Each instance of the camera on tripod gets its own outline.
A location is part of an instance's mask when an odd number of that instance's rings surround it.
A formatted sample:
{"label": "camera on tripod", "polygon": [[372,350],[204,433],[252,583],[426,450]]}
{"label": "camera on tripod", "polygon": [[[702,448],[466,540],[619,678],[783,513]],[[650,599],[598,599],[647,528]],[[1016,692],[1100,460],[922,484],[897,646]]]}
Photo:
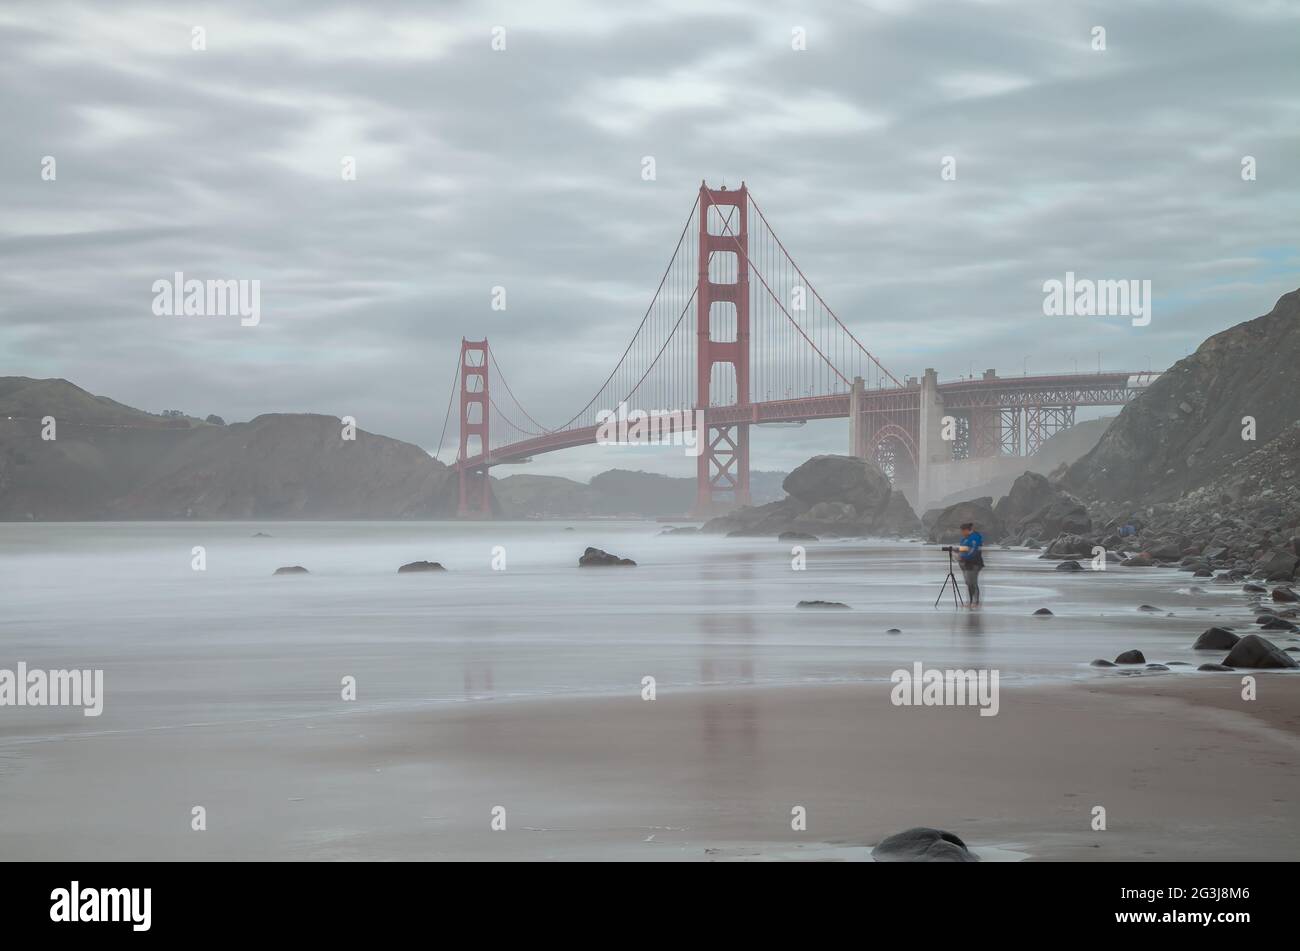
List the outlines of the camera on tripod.
{"label": "camera on tripod", "polygon": [[947,586],[951,583],[954,608],[964,606],[964,600],[960,592],[956,578],[953,572],[954,565],[953,560],[953,554],[960,554],[964,550],[963,546],[942,546],[941,550],[949,555],[949,570],[935,602],[936,608],[947,590]]}

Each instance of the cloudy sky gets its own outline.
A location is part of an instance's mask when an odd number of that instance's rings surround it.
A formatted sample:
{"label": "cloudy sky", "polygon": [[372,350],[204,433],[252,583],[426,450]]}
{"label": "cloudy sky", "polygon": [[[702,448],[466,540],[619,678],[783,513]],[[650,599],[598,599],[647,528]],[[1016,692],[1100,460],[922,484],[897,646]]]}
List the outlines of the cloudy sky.
{"label": "cloudy sky", "polygon": [[[899,377],[933,365],[945,379],[994,366],[1006,374],[1168,366],[1211,333],[1268,311],[1279,295],[1300,285],[1300,2],[904,2],[766,4],[760,0],[352,3],[4,2],[0,18],[0,374],[63,378],[136,407],[244,419],[275,410],[354,415],[362,428],[435,447],[461,337],[489,337],[519,396],[544,425],[566,420],[597,390],[641,317],[700,184],[749,183],[783,242],[838,313]],[[1153,282],[1153,321],[1044,317],[1042,283],[1065,274]],[[262,322],[155,316],[152,283],[179,270],[189,277],[261,280]],[[848,429],[841,421],[756,435],[755,468],[790,468],[815,451],[845,451]],[[539,458],[528,471],[588,476],[611,462],[594,447]],[[680,452],[648,451],[633,465],[689,474]],[[507,311],[490,308],[493,285],[508,288]],[[342,180],[341,157],[356,157],[356,181]],[[1242,157],[1254,156],[1258,179],[1242,181]],[[957,159],[956,181],[940,179],[945,155]],[[642,157],[655,156],[657,179],[642,180]],[[1093,50],[1093,27],[1105,27],[1105,51]],[[42,179],[44,157],[55,158],[56,179]],[[493,50],[493,28],[504,27],[505,50]]]}

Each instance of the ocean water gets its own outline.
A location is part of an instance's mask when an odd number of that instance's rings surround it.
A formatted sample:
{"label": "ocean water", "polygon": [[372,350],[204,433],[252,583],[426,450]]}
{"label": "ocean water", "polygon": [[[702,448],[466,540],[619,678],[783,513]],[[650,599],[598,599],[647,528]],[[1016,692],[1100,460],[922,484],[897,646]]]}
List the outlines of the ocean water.
{"label": "ocean water", "polygon": [[[979,611],[955,610],[949,597],[934,607],[948,559],[932,545],[837,540],[807,543],[805,570],[794,570],[792,544],[775,540],[663,535],[655,522],[314,522],[11,524],[0,525],[0,667],[103,669],[105,709],[99,718],[68,708],[0,708],[0,743],[19,744],[65,735],[336,715],[343,705],[352,711],[553,696],[640,692],[643,677],[654,676],[659,692],[718,686],[875,681],[918,661],[933,667],[996,667],[1004,680],[1073,680],[1101,676],[1087,661],[1139,646],[1153,662],[1218,660],[1189,650],[1195,635],[1213,623],[1241,623],[1248,617],[1238,585],[1193,584],[1190,575],[1165,568],[1064,574],[1031,552],[991,549],[981,581],[986,604]],[[577,558],[588,544],[637,560],[636,568],[577,568]],[[398,565],[415,560],[440,561],[446,573],[397,575]],[[844,601],[849,611],[796,609],[798,600]],[[356,678],[356,704],[339,704],[345,677]],[[308,567],[306,576],[272,576],[277,566]],[[193,570],[195,546],[204,548],[205,570]],[[1137,611],[1144,602],[1163,609],[1157,613]],[[1043,605],[1057,616],[1031,617]]]}

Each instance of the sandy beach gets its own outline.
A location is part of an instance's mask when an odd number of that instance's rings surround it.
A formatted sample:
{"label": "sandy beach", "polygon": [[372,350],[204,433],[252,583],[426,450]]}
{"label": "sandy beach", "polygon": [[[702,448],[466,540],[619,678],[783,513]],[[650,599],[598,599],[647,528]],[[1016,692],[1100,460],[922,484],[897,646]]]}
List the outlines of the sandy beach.
{"label": "sandy beach", "polygon": [[[768,540],[662,537],[651,524],[584,525],[584,534],[640,561],[634,575],[592,575],[572,566],[573,534],[556,525],[279,524],[257,539],[247,527],[209,524],[32,529],[3,561],[12,583],[6,657],[38,667],[104,668],[103,715],[86,718],[78,708],[6,708],[0,729],[0,857],[11,859],[363,859],[864,860],[879,839],[918,824],[955,831],[986,860],[1294,859],[1300,852],[1300,671],[1256,672],[1256,700],[1242,700],[1242,673],[1196,672],[1223,654],[1190,649],[1196,635],[1212,624],[1251,628],[1250,597],[1236,585],[1198,585],[1175,569],[1062,573],[1030,551],[992,551],[985,607],[969,612],[933,606],[938,561],[919,546],[825,543],[811,547],[807,571],[791,571],[788,546]],[[999,671],[997,715],[969,706],[894,706],[890,672],[914,667]],[[393,567],[433,550],[450,564],[445,577],[399,577]],[[1132,647],[1172,669],[1089,667]],[[493,572],[481,558],[502,537],[512,552],[510,572]],[[196,537],[210,545],[210,571],[189,571],[188,547]],[[800,611],[802,597],[843,598],[850,610]],[[303,578],[272,578],[274,565],[303,562],[314,572]],[[340,698],[343,676],[356,677],[357,701]],[[656,676],[656,699],[642,700],[644,675]],[[1106,831],[1092,830],[1095,806],[1106,809]],[[792,829],[795,808],[804,809],[806,829]],[[495,806],[504,808],[504,830],[493,830]],[[72,586],[49,566],[77,572]]]}
{"label": "sandy beach", "polygon": [[[602,698],[452,705],[431,711],[318,719],[70,739],[12,781],[0,831],[7,858],[132,859],[387,859],[867,860],[867,846],[900,829],[927,824],[955,831],[987,859],[1102,860],[1294,859],[1300,852],[1300,807],[1293,795],[1300,776],[1300,679],[1261,673],[1258,700],[1240,701],[1240,676],[1204,674],[1101,678],[1094,684],[1003,690],[999,715],[981,718],[974,707],[894,707],[886,684],[664,691],[654,701]],[[191,802],[207,808],[207,831],[190,832]],[[30,801],[54,781],[63,792],[57,804]],[[806,808],[807,831],[791,831],[791,809]],[[1092,808],[1107,809],[1107,830],[1092,831]],[[506,829],[490,828],[495,806],[506,808]]]}

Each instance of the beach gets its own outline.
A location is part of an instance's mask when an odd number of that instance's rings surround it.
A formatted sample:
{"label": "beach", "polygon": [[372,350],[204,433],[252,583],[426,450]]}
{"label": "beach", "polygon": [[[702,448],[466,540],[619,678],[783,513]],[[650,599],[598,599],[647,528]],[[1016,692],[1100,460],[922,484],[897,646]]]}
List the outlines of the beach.
{"label": "beach", "polygon": [[[99,718],[64,709],[0,710],[0,854],[9,859],[608,860],[870,860],[870,845],[912,825],[954,831],[986,860],[1284,860],[1300,855],[1300,806],[1293,800],[1300,760],[1300,680],[1290,672],[1254,672],[1255,699],[1243,699],[1242,673],[1199,673],[1194,664],[1222,658],[1189,650],[1196,634],[1212,624],[1250,624],[1240,586],[1194,589],[1187,574],[1160,568],[1065,576],[1031,552],[989,551],[985,608],[970,612],[932,606],[944,565],[922,547],[846,542],[808,544],[809,574],[791,571],[788,546],[771,540],[661,537],[655,525],[479,527],[436,538],[429,527],[342,526],[327,530],[281,523],[264,529],[327,577],[270,578],[268,567],[288,552],[257,555],[256,526],[158,527],[118,540],[121,559],[78,562],[78,582],[48,576],[51,563],[76,559],[54,545],[43,566],[0,560],[32,576],[4,638],[5,661],[105,667],[106,700]],[[997,715],[981,716],[978,706],[896,706],[891,673],[917,664],[999,670]],[[181,539],[206,533],[224,576],[201,579],[162,567],[189,554]],[[444,577],[396,577],[397,556],[433,548],[455,554]],[[633,569],[579,569],[570,560],[589,538],[641,562]],[[519,556],[517,570],[455,564],[496,534]],[[1088,662],[1135,646],[1171,670],[1095,669]],[[176,588],[209,582],[201,624],[178,621]],[[474,632],[465,620],[488,586],[496,585],[491,625]],[[840,597],[851,610],[818,612],[793,608],[800,597]],[[120,575],[149,567],[154,579],[124,586]],[[340,699],[341,677],[356,677],[357,700]],[[63,597],[55,603],[36,578],[41,568]]]}

